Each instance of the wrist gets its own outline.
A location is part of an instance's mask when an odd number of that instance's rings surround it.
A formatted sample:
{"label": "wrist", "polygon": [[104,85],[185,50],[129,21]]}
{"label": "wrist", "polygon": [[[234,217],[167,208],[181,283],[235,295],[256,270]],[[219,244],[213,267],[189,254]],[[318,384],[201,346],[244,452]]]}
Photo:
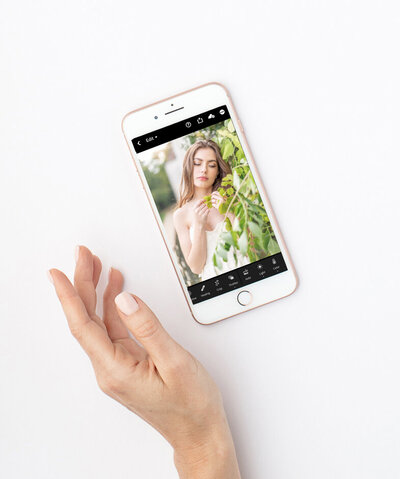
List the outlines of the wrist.
{"label": "wrist", "polygon": [[174,447],[174,460],[180,479],[212,479],[240,479],[240,474],[234,444],[228,424],[225,417],[220,422],[210,427],[199,436],[195,437],[186,437],[183,443],[179,444]]}
{"label": "wrist", "polygon": [[194,227],[194,232],[198,231],[201,232],[205,230],[205,225],[204,223],[200,223],[194,222],[193,229]]}

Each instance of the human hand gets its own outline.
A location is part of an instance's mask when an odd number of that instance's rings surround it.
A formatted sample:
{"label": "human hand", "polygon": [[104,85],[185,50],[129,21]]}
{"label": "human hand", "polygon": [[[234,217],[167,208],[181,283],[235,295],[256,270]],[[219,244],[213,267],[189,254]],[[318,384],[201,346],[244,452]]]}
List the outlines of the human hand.
{"label": "human hand", "polygon": [[214,208],[218,210],[221,204],[225,202],[226,199],[217,191],[213,191],[211,194],[211,201]]}
{"label": "human hand", "polygon": [[[99,386],[108,395],[141,417],[161,433],[170,443],[174,449],[174,460],[181,478],[240,478],[233,442],[225,414],[221,395],[216,385],[199,361],[171,338],[149,307],[139,298],[126,292],[121,293],[123,285],[123,276],[117,269],[110,269],[108,283],[103,298],[103,320],[96,313],[96,290],[102,267],[100,259],[92,254],[88,248],[80,245],[74,277],[74,286],[64,273],[52,268],[49,273],[66,316],[70,330],[86,352],[91,360]],[[130,333],[141,345],[132,339]]]}
{"label": "human hand", "polygon": [[203,228],[205,228],[210,210],[207,205],[205,201],[203,199],[196,201],[194,208],[194,223]]}

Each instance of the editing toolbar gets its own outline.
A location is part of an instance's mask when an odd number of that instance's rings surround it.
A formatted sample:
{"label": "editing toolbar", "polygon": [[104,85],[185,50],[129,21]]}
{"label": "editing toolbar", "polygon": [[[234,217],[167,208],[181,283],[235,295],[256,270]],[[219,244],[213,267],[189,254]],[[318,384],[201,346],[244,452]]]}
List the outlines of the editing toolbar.
{"label": "editing toolbar", "polygon": [[138,137],[131,140],[136,153],[139,153],[194,132],[213,125],[230,118],[230,115],[226,105],[222,105],[221,107],[215,108],[173,124]]}
{"label": "editing toolbar", "polygon": [[217,276],[189,287],[188,288],[189,294],[194,305],[195,304],[236,289],[261,280],[287,270],[287,267],[281,252],[247,265]]}

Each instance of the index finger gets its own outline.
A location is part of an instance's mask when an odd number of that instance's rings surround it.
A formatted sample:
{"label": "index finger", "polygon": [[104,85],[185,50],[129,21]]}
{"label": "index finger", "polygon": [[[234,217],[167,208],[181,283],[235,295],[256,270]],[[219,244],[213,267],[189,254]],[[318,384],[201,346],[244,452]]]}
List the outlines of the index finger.
{"label": "index finger", "polygon": [[106,331],[90,318],[83,302],[74,287],[64,273],[56,269],[51,269],[49,272],[53,280],[56,292],[66,316],[69,327],[71,332],[81,345],[93,362],[103,362],[114,358],[114,346]]}

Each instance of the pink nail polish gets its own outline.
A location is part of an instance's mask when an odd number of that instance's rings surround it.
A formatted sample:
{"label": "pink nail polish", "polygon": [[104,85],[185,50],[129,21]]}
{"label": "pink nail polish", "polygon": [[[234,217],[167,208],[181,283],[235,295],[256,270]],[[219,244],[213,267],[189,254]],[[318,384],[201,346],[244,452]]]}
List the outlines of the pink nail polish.
{"label": "pink nail polish", "polygon": [[54,283],[50,270],[47,270],[47,275],[49,280],[53,285]]}
{"label": "pink nail polish", "polygon": [[115,297],[115,302],[117,306],[123,313],[127,315],[131,315],[136,312],[139,308],[139,305],[130,293],[124,291]]}

